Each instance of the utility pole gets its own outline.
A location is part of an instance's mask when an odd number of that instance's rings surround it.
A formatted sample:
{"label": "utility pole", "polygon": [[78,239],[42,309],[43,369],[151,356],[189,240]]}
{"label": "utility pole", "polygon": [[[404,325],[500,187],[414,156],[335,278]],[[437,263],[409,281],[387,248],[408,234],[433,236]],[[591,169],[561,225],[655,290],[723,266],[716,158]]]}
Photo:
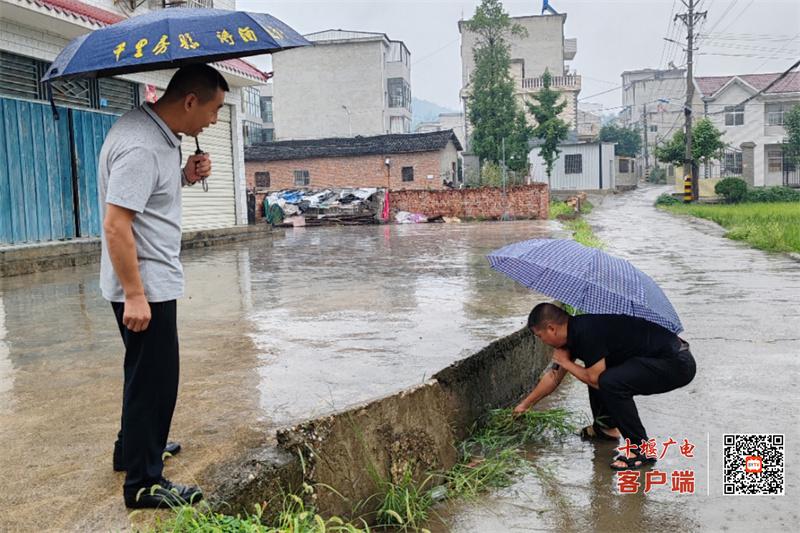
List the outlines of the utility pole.
{"label": "utility pole", "polygon": [[644,168],[645,178],[648,174],[649,165],[648,136],[648,132],[647,113],[646,104],[643,104],[642,108],[643,118],[643,124],[644,146],[643,145],[644,152],[645,170]]}
{"label": "utility pole", "polygon": [[696,21],[706,17],[708,11],[698,12],[694,11],[696,0],[680,0],[688,9],[687,13],[675,14],[675,20],[680,19],[687,28],[687,66],[686,89],[686,98],[684,107],[685,125],[685,145],[684,168],[684,179],[688,177],[691,181],[692,199],[697,202],[699,190],[698,178],[693,171],[694,163],[692,155],[692,103],[694,95],[693,72],[694,32]]}

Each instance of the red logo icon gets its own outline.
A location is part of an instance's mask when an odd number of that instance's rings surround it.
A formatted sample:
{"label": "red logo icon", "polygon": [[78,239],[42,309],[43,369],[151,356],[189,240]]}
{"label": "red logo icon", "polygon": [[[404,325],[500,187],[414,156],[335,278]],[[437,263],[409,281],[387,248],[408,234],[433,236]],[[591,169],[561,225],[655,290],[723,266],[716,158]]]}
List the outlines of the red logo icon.
{"label": "red logo icon", "polygon": [[750,473],[761,473],[763,465],[761,456],[745,456],[745,472]]}

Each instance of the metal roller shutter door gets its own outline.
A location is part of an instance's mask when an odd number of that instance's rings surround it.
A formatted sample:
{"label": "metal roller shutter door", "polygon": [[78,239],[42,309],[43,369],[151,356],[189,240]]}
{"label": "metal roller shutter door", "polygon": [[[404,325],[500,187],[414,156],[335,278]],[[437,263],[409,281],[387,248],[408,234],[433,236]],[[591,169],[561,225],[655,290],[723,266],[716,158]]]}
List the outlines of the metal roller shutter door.
{"label": "metal roller shutter door", "polygon": [[[231,127],[231,110],[228,104],[219,110],[217,123],[205,129],[199,136],[200,147],[212,157],[212,174],[208,180],[208,192],[203,192],[201,184],[183,188],[182,227],[185,231],[230,227],[236,224],[232,134]],[[183,164],[196,151],[195,138],[184,135],[182,144]]]}

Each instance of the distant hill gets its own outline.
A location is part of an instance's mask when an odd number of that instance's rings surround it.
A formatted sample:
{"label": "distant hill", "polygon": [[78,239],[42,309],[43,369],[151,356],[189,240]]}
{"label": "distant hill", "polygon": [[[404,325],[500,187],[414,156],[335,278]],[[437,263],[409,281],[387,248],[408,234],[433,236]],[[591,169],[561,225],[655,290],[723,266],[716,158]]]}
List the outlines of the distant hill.
{"label": "distant hill", "polygon": [[412,97],[412,123],[411,130],[413,133],[420,122],[434,121],[438,120],[438,115],[441,113],[455,113],[460,111],[441,106],[432,102]]}

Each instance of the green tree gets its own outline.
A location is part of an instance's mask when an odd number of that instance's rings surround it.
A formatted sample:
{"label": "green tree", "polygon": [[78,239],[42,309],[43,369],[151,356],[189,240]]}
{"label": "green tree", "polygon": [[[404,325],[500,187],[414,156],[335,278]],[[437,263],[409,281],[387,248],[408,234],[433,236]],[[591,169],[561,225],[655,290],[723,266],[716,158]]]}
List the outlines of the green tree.
{"label": "green tree", "polygon": [[720,158],[725,147],[725,143],[722,140],[723,133],[718,129],[714,125],[708,118],[702,118],[692,127],[692,148],[693,158],[697,161],[701,161],[707,164],[711,160]]}
{"label": "green tree", "polygon": [[564,110],[567,105],[566,101],[558,102],[561,94],[551,88],[552,77],[547,69],[542,78],[542,89],[532,97],[539,103],[537,104],[526,102],[527,107],[537,124],[533,131],[533,136],[542,140],[539,153],[540,157],[544,160],[549,183],[552,169],[560,153],[557,145],[567,137],[568,125],[558,115]]}
{"label": "green tree", "polygon": [[[719,158],[726,144],[721,139],[722,133],[708,118],[703,118],[695,123],[692,129],[692,156],[695,161],[707,163],[711,160]],[[672,138],[663,145],[656,147],[655,154],[658,160],[665,163],[683,164],[685,153],[685,135],[684,131],[677,131]]]}
{"label": "green tree", "polygon": [[514,93],[514,82],[510,75],[510,48],[506,39],[510,36],[524,36],[527,32],[521,25],[512,22],[499,0],[483,0],[477,8],[472,19],[463,23],[465,28],[476,34],[476,44],[473,50],[475,69],[471,78],[470,94],[467,99],[468,116],[473,129],[470,141],[472,151],[483,161],[498,163],[503,160],[503,141],[505,138],[505,155],[507,165],[511,170],[522,171],[527,170],[527,140],[531,132],[518,105]]}
{"label": "green tree", "polygon": [[617,143],[615,150],[615,155],[630,157],[634,157],[640,153],[642,140],[641,134],[637,128],[628,128],[611,124],[607,124],[602,127],[599,133],[599,140],[602,142],[612,142]]}
{"label": "green tree", "polygon": [[788,158],[793,159],[796,164],[800,164],[800,104],[796,104],[789,112],[785,114],[784,120],[784,124],[787,134],[787,138],[784,144],[784,149]]}

